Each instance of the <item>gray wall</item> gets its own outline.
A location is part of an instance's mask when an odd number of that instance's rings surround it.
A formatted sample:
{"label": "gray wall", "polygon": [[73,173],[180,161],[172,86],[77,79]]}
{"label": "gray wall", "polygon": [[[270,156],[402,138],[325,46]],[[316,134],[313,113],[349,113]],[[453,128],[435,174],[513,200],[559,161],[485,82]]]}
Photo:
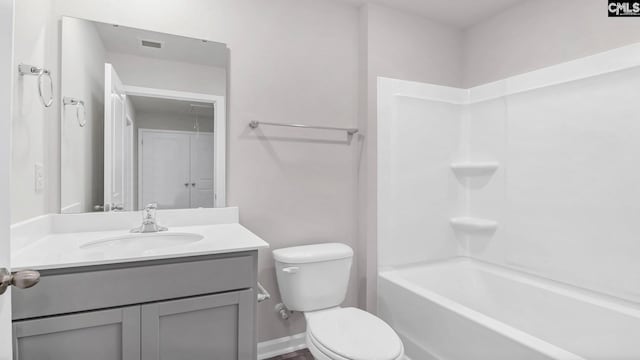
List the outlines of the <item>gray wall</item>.
{"label": "gray wall", "polygon": [[[41,105],[37,90],[37,79],[33,76],[19,76],[18,71],[12,71],[13,78],[12,115],[11,134],[12,138],[11,167],[12,178],[10,183],[12,199],[11,219],[13,223],[44,214],[50,210],[60,211],[59,201],[53,204],[49,195],[55,192],[59,194],[59,182],[45,180],[45,191],[35,191],[35,163],[43,164],[45,170],[59,167],[59,141],[59,137],[52,138],[46,135],[60,132],[59,119],[60,111],[59,102],[55,101],[52,107],[46,109]],[[57,25],[51,15],[54,0],[25,0],[15,2],[15,20],[14,37],[22,41],[14,41],[13,56],[13,64],[25,63],[44,67],[51,70],[57,69],[58,49]],[[60,74],[56,71],[53,75],[55,80]]]}
{"label": "gray wall", "polygon": [[463,76],[460,70],[463,64],[462,31],[450,26],[440,24],[420,16],[386,7],[371,4],[364,7],[361,11],[365,18],[367,33],[367,51],[366,55],[368,71],[370,77],[380,76],[450,86],[462,86]]}
{"label": "gray wall", "polygon": [[465,47],[464,66],[464,86],[470,87],[555,64],[571,60],[640,41],[640,21],[636,18],[607,18],[606,0],[536,0],[525,2],[509,9],[480,24],[467,29],[464,36]]}

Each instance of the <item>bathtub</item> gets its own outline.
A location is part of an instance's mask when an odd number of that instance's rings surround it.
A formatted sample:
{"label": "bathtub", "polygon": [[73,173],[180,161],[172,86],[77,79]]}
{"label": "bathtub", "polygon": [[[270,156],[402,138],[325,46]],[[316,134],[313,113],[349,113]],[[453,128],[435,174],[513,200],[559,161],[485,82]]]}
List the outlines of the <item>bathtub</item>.
{"label": "bathtub", "polygon": [[640,360],[640,306],[504,268],[465,258],[457,258],[442,262],[380,271],[378,282],[378,314],[395,329],[403,340],[408,357],[412,360],[536,360],[540,359],[575,360],[581,359],[608,360]]}

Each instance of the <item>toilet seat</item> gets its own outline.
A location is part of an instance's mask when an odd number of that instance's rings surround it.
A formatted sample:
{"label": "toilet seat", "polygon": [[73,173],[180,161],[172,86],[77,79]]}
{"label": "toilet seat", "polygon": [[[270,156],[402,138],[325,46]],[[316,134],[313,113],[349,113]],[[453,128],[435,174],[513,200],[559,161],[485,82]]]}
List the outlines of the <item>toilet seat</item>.
{"label": "toilet seat", "polygon": [[336,308],[305,314],[307,318],[307,344],[312,351],[317,350],[331,360],[396,360],[403,358],[404,352],[402,343],[395,331],[386,323],[372,314],[356,308]]}
{"label": "toilet seat", "polygon": [[308,349],[313,356],[314,360],[350,360],[339,355],[333,353],[328,349],[325,348],[318,344],[316,340],[307,332],[306,339],[306,344]]}

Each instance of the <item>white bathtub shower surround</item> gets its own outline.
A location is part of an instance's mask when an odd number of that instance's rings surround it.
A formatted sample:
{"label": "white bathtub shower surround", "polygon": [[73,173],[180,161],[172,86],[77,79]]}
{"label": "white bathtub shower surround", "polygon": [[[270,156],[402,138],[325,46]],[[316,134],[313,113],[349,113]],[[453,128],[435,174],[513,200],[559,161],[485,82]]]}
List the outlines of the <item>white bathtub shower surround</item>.
{"label": "white bathtub shower surround", "polygon": [[[461,117],[466,99],[464,90],[388,79],[379,79],[378,94],[379,113],[378,120],[378,264],[385,267],[440,259],[458,255],[460,250],[449,225],[449,217],[462,215],[464,208],[463,190],[451,168],[455,156],[463,151],[461,138],[462,128]],[[403,119],[401,124],[396,119]]]}
{"label": "white bathtub shower surround", "polygon": [[380,275],[379,289],[386,294],[380,302],[379,312],[400,334],[408,349],[413,347],[412,359],[482,359],[491,360],[560,359],[565,360],[594,359],[607,360],[640,358],[640,307],[608,299],[593,293],[467,258],[457,258],[451,260],[384,271]]}
{"label": "white bathtub shower surround", "polygon": [[[379,298],[382,317],[408,336],[419,334],[422,324],[415,316],[399,322],[409,305],[427,308],[431,301],[409,281],[391,281],[383,275],[398,268],[417,266],[462,256],[489,263],[514,276],[528,274],[572,287],[575,293],[587,289],[579,300],[592,305],[598,296],[610,303],[640,304],[640,228],[632,226],[640,216],[640,171],[632,166],[640,157],[640,117],[635,106],[640,89],[640,43],[470,89],[459,89],[388,79],[379,79],[378,170],[378,265],[381,272]],[[500,282],[500,286],[479,286],[473,299],[498,306],[494,309],[464,302],[460,295],[440,294],[445,298],[472,308],[480,316],[462,317],[447,307],[439,307],[435,315],[449,334],[471,330],[506,349],[525,352],[517,359],[537,358],[634,359],[640,355],[625,345],[625,332],[640,338],[636,314],[623,320],[617,312],[566,302],[566,297],[559,297],[511,283]],[[559,316],[545,308],[545,303],[584,311],[575,320],[596,316],[578,332],[555,325]],[[417,359],[427,350],[437,354],[447,351],[447,339],[434,335],[427,344],[425,337],[414,337],[414,346],[407,345],[407,355]],[[511,298],[521,309],[506,315],[492,310],[507,306],[499,301],[520,291],[531,295],[529,299]],[[457,277],[458,271],[438,272],[444,281],[469,289],[475,276]],[[626,328],[619,341],[588,329],[608,326]],[[442,359],[485,359],[453,352],[448,356],[442,353]],[[552,347],[534,345],[513,339],[516,332],[523,334],[515,338],[548,342]],[[510,331],[487,331],[487,323],[508,325]],[[552,324],[559,336],[552,336],[537,324]],[[399,303],[402,291],[416,295]],[[434,268],[425,267],[421,274],[427,279]],[[482,283],[496,284],[498,280],[488,280],[482,271]],[[575,346],[581,342],[588,342],[594,349]],[[437,293],[427,281],[421,287]],[[556,349],[549,353],[539,349]]]}

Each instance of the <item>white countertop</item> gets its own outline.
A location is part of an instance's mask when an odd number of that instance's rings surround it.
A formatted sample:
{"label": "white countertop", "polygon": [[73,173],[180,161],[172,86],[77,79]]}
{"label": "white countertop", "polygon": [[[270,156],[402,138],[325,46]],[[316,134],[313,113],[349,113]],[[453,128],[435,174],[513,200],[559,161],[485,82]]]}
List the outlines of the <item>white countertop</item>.
{"label": "white countertop", "polygon": [[130,234],[128,230],[117,230],[86,232],[52,233],[44,236],[11,253],[12,270],[17,271],[26,269],[39,270],[66,268],[163,259],[237,252],[255,250],[269,247],[266,242],[238,223],[170,227],[169,231],[161,234],[174,233],[190,233],[203,235],[203,239],[193,242],[152,249],[138,249],[126,247],[110,247],[107,252],[103,248],[81,247],[84,245],[106,238]]}

